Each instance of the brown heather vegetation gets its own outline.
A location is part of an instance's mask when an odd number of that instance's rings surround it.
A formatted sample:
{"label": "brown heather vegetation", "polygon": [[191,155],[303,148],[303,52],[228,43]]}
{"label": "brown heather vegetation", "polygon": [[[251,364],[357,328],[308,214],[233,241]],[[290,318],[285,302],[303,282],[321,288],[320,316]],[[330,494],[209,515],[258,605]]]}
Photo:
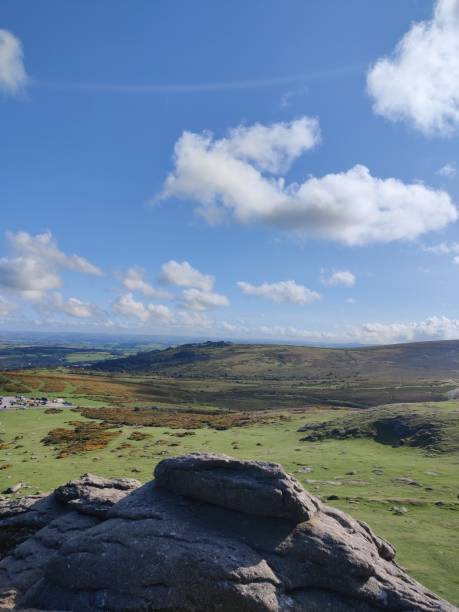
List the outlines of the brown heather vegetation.
{"label": "brown heather vegetation", "polygon": [[147,433],[138,431],[133,431],[128,438],[128,440],[138,441],[142,441],[147,439],[151,437],[151,435]]}
{"label": "brown heather vegetation", "polygon": [[124,407],[114,408],[108,407],[106,408],[82,408],[81,413],[84,417],[94,419],[101,419],[108,423],[119,425],[150,426],[155,427],[169,427],[173,429],[193,429],[207,427],[219,430],[256,424],[266,424],[290,419],[286,415],[269,412],[216,412],[194,410],[190,411],[154,408],[134,408]]}
{"label": "brown heather vegetation", "polygon": [[61,428],[52,429],[42,440],[42,444],[53,446],[58,449],[57,458],[61,458],[71,455],[104,448],[115,438],[119,436],[120,432],[112,429],[110,425],[106,423],[89,423],[81,421],[72,421],[69,423],[75,427],[73,429]]}

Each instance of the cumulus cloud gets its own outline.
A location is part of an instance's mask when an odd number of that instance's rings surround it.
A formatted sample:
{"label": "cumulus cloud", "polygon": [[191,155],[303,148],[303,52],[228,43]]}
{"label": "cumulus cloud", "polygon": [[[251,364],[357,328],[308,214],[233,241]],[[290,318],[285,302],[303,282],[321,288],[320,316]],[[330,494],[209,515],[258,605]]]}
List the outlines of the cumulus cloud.
{"label": "cumulus cloud", "polygon": [[[209,133],[197,134],[185,132],[175,144],[174,170],[166,179],[160,198],[176,197],[194,201],[199,205],[197,211],[210,223],[229,215],[242,224],[261,223],[279,228],[333,240],[349,245],[357,245],[398,240],[411,240],[431,230],[437,230],[458,219],[457,211],[450,197],[445,191],[435,190],[419,183],[408,184],[394,178],[383,179],[372,176],[368,168],[359,164],[345,172],[329,174],[319,178],[309,177],[303,183],[287,185],[282,177],[265,176],[261,170],[278,168],[290,162],[294,156],[301,153],[300,147],[291,147],[287,156],[274,156],[268,164],[269,155],[241,153],[242,145],[227,146],[227,139],[217,140]],[[274,126],[265,128],[266,150],[271,152],[272,148],[266,135]]]}
{"label": "cumulus cloud", "polygon": [[459,127],[459,0],[437,0],[432,20],[414,23],[409,30],[398,43],[391,57],[385,57],[378,60],[367,75],[367,88],[374,101],[375,112],[391,120],[407,120],[417,129],[426,134],[448,135]]}
{"label": "cumulus cloud", "polygon": [[5,288],[14,292],[18,292],[21,296],[27,299],[36,300],[41,299],[47,290],[55,289],[61,286],[61,279],[55,270],[48,267],[46,263],[32,258],[19,256],[11,258],[0,258],[0,285]]}
{"label": "cumulus cloud", "polygon": [[330,272],[323,270],[321,272],[321,281],[324,285],[329,286],[334,286],[341,285],[351,287],[355,285],[356,279],[355,275],[351,271],[347,270],[334,271]]}
{"label": "cumulus cloud", "polygon": [[451,162],[446,164],[440,168],[437,172],[438,175],[448,178],[451,178],[457,175],[457,168],[455,163]]}
{"label": "cumulus cloud", "polygon": [[87,302],[71,297],[67,300],[58,292],[52,293],[50,304],[54,310],[58,311],[73,317],[80,318],[86,318],[94,316],[97,311],[97,307]]}
{"label": "cumulus cloud", "polygon": [[158,304],[148,304],[147,308],[151,318],[165,322],[173,322],[174,317],[170,309],[166,305]]}
{"label": "cumulus cloud", "polygon": [[229,131],[229,136],[214,143],[214,148],[232,157],[251,162],[260,170],[276,174],[287,171],[293,162],[306,151],[316,146],[320,141],[320,134],[319,123],[317,119],[308,117],[303,117],[288,123],[277,123],[267,126],[257,123],[251,126],[240,126]]}
{"label": "cumulus cloud", "polygon": [[38,234],[34,236],[22,231],[16,233],[12,232],[7,232],[7,237],[14,251],[24,256],[29,257],[69,269],[75,271],[94,276],[102,276],[102,270],[91,263],[85,258],[75,254],[67,255],[59,249],[57,244],[52,235],[49,231],[42,234]]}
{"label": "cumulus cloud", "polygon": [[135,299],[132,293],[126,293],[117,298],[112,305],[112,308],[115,313],[128,318],[136,318],[143,322],[145,322],[152,318],[167,322],[173,319],[172,313],[168,307],[164,305],[149,304],[147,305]]}
{"label": "cumulus cloud", "polygon": [[228,298],[224,295],[209,291],[203,291],[199,289],[190,288],[183,291],[182,296],[185,307],[190,309],[203,311],[209,309],[229,306],[230,303]]}
{"label": "cumulus cloud", "polygon": [[121,281],[125,288],[132,292],[139,292],[149,297],[156,299],[171,299],[173,296],[169,292],[155,288],[150,284],[144,280],[144,269],[136,267],[130,267],[125,273],[121,273],[120,276]]}
{"label": "cumulus cloud", "polygon": [[99,277],[102,273],[101,270],[86,259],[78,255],[67,255],[59,249],[50,232],[33,236],[25,232],[7,233],[13,256],[0,258],[0,285],[9,290],[18,293],[23,297],[27,299],[37,300],[42,299],[47,291],[59,288],[62,282],[59,272],[60,267]]}
{"label": "cumulus cloud", "polygon": [[27,83],[28,79],[24,66],[22,45],[19,39],[10,32],[0,28],[0,90],[10,94],[15,94],[21,91]]}
{"label": "cumulus cloud", "polygon": [[204,274],[192,266],[189,262],[185,261],[180,263],[174,260],[171,260],[162,266],[160,278],[163,283],[181,286],[193,287],[205,291],[210,291],[213,287],[215,281],[215,277],[210,275]]}
{"label": "cumulus cloud", "polygon": [[308,304],[321,298],[320,294],[302,285],[298,284],[293,280],[288,280],[272,283],[264,283],[258,286],[240,280],[237,284],[244,294],[261,297],[277,303],[285,303]]}

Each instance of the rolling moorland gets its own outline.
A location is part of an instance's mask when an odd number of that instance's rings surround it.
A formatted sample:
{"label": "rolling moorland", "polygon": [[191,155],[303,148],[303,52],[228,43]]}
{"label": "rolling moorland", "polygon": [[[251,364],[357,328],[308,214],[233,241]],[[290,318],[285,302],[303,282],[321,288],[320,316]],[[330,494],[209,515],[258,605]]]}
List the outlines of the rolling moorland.
{"label": "rolling moorland", "polygon": [[450,341],[368,348],[336,349],[218,343],[195,344],[130,354],[81,363],[61,362],[58,367],[34,368],[23,362],[24,369],[5,369],[0,372],[0,395],[63,397],[76,407],[0,411],[0,490],[22,483],[16,495],[48,490],[87,471],[109,477],[129,476],[148,482],[155,465],[165,457],[201,450],[221,452],[244,459],[260,459],[280,462],[314,494],[370,524],[375,531],[396,545],[398,561],[416,578],[452,602],[459,605],[459,580],[456,573],[459,545],[459,400],[454,399],[459,385],[459,342]]}
{"label": "rolling moorland", "polygon": [[4,334],[0,342],[0,370],[20,368],[41,368],[71,365],[87,365],[95,361],[127,356],[143,350],[166,348],[170,343],[161,342],[151,338],[137,337],[128,337],[121,339],[116,336],[89,336],[85,334],[52,334],[48,336],[43,334],[15,334]]}

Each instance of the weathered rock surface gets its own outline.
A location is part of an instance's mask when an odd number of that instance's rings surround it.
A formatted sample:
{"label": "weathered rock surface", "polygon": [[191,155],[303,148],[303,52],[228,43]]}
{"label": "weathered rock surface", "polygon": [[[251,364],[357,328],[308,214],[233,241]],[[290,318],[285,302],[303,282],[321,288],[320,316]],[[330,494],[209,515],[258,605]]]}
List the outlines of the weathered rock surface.
{"label": "weathered rock surface", "polygon": [[134,490],[140,486],[140,482],[133,479],[109,479],[103,478],[90,474],[85,474],[80,478],[58,488],[53,492],[57,500],[65,503],[71,508],[78,510],[80,513],[103,517],[112,506],[123,498],[128,493]]}
{"label": "weathered rock surface", "polygon": [[0,563],[0,600],[7,609],[71,610],[80,612],[160,610],[164,612],[310,612],[432,611],[451,612],[459,610],[433,594],[407,575],[394,561],[394,550],[388,543],[374,535],[368,526],[310,496],[295,479],[288,475],[277,464],[239,461],[221,455],[193,454],[163,461],[155,469],[156,480],[142,486],[131,480],[108,480],[88,475],[57,489],[52,495],[0,502],[0,530],[26,529],[27,534],[11,544],[9,551]]}
{"label": "weathered rock surface", "polygon": [[319,508],[319,501],[307,493],[296,479],[285,473],[279,465],[274,463],[262,463],[254,461],[242,461],[221,455],[200,454],[172,458],[162,461],[155,469],[155,478],[158,486],[190,498],[200,500],[226,508],[256,515],[289,519],[298,522],[310,520]]}

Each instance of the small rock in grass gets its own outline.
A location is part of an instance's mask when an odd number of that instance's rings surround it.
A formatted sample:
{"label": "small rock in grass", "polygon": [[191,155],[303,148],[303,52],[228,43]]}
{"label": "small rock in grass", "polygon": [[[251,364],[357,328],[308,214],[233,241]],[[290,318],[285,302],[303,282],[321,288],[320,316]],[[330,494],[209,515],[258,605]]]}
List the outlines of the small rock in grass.
{"label": "small rock in grass", "polygon": [[18,484],[12,485],[5,490],[4,493],[9,494],[13,494],[17,492],[22,488],[24,487],[24,483],[23,482],[19,482]]}
{"label": "small rock in grass", "polygon": [[420,486],[420,484],[415,480],[411,478],[407,477],[396,477],[391,481],[396,484],[415,486]]}
{"label": "small rock in grass", "polygon": [[395,506],[392,508],[393,514],[398,515],[403,515],[407,513],[408,511],[409,510],[405,507],[403,506]]}

